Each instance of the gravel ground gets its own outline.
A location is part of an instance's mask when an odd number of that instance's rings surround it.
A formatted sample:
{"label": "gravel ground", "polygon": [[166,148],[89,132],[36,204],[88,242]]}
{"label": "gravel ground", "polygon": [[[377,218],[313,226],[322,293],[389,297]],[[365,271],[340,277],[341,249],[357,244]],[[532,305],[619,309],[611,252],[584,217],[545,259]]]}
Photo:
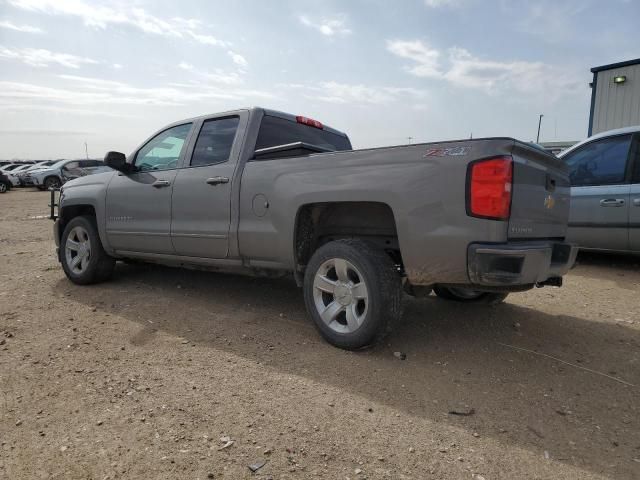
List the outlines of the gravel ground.
{"label": "gravel ground", "polygon": [[[0,197],[0,478],[17,479],[215,478],[304,479],[474,479],[535,478],[544,479],[640,479],[640,258],[583,255],[561,289],[547,288],[512,295],[499,307],[464,306],[435,298],[406,299],[405,316],[382,347],[354,354],[324,344],[307,318],[301,293],[290,280],[269,280],[151,266],[118,264],[112,282],[84,288],[69,283],[55,259],[50,220],[37,217],[47,214],[47,193],[16,189]],[[254,474],[247,466],[264,462]],[[394,352],[406,353],[403,361]]]}

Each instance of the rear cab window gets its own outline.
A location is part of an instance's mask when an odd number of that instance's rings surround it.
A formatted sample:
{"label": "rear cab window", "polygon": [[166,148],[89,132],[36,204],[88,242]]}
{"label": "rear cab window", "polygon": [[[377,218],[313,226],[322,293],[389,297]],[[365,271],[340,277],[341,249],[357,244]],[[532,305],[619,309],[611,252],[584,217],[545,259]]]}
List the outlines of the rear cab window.
{"label": "rear cab window", "polygon": [[334,151],[350,150],[352,149],[349,139],[345,136],[326,129],[322,129],[287,119],[271,115],[265,115],[262,120],[255,148],[256,150],[295,143],[302,142],[317,146]]}

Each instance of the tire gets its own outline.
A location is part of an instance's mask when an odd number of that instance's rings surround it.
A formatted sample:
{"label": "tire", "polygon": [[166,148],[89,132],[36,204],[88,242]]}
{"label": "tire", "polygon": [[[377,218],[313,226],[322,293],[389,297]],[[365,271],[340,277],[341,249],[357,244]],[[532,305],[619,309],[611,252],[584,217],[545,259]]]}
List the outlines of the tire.
{"label": "tire", "polygon": [[5,182],[1,182],[0,180],[0,193],[6,193],[9,189],[9,188]]}
{"label": "tire", "polygon": [[61,180],[58,177],[54,176],[50,176],[45,179],[43,183],[45,189],[50,190],[48,189],[55,188],[60,188],[62,184]]}
{"label": "tire", "polygon": [[448,300],[456,301],[464,303],[475,303],[498,304],[504,301],[508,295],[508,293],[493,292],[481,292],[470,289],[459,288],[439,286],[438,285],[434,287],[434,291],[438,297]]}
{"label": "tire", "polygon": [[[66,276],[74,283],[82,285],[92,284],[106,281],[111,277],[115,264],[115,259],[107,255],[102,246],[94,218],[90,216],[79,216],[74,218],[66,225],[61,238],[59,254],[59,258]],[[75,260],[78,256],[81,260]]]}
{"label": "tire", "polygon": [[381,250],[374,248],[365,242],[357,239],[344,239],[330,242],[319,248],[312,256],[306,268],[303,287],[306,307],[316,327],[324,339],[334,346],[349,350],[356,350],[379,342],[388,332],[390,324],[398,320],[401,315],[402,290],[401,279],[391,259]]}

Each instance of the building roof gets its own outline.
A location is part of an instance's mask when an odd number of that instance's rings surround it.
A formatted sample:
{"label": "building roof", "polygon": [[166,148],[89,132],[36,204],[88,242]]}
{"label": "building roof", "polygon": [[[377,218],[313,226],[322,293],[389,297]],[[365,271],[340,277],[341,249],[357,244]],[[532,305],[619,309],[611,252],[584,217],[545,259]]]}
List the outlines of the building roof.
{"label": "building roof", "polygon": [[614,63],[601,66],[594,67],[590,70],[594,73],[613,69],[618,68],[640,64],[640,58],[635,59],[622,62]]}

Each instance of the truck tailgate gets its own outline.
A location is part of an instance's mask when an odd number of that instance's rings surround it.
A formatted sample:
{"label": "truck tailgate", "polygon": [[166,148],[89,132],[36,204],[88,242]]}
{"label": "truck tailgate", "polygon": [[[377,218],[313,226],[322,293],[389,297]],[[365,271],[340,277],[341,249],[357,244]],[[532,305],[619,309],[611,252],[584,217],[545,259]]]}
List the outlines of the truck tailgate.
{"label": "truck tailgate", "polygon": [[570,205],[570,185],[567,166],[561,160],[554,156],[523,143],[515,142],[512,153],[514,162],[513,167],[513,185],[511,211],[508,232],[509,239],[564,238],[566,234]]}

